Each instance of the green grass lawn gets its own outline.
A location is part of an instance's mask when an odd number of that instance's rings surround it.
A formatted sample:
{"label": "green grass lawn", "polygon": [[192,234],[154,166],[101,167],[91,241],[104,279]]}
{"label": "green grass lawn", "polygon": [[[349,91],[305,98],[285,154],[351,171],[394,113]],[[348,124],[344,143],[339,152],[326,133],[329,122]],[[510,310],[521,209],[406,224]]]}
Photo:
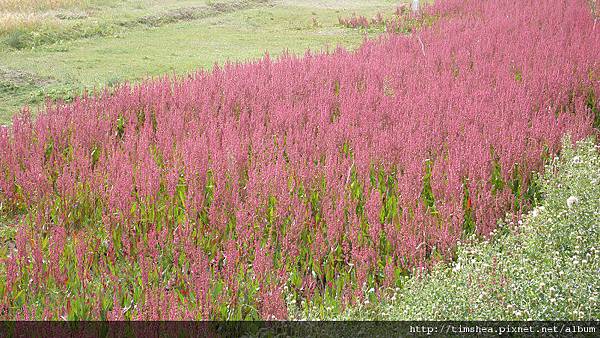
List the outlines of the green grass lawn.
{"label": "green grass lawn", "polygon": [[[268,52],[274,57],[287,50],[293,53],[303,53],[308,49],[317,51],[334,48],[339,45],[352,49],[361,44],[365,32],[339,27],[338,17],[353,14],[371,16],[378,12],[391,15],[399,1],[389,0],[364,1],[350,0],[329,1],[311,0],[294,1],[242,0],[196,1],[129,1],[88,2],[83,8],[61,8],[52,20],[53,24],[41,24],[0,34],[0,124],[8,124],[11,118],[24,104],[36,107],[47,97],[54,99],[68,99],[84,90],[111,86],[124,81],[138,81],[145,78],[170,73],[182,74],[230,61],[241,61],[258,58]],[[56,15],[67,19],[56,20]],[[368,33],[375,36],[377,30]],[[75,18],[68,17],[70,12]]]}

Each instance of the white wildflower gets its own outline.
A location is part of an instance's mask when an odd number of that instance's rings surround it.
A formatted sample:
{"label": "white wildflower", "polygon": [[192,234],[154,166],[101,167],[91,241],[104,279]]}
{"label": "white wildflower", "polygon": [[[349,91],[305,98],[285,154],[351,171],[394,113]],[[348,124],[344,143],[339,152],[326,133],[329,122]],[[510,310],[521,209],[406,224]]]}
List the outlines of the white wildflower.
{"label": "white wildflower", "polygon": [[579,203],[579,199],[575,196],[570,196],[567,200],[567,206],[571,209],[574,205]]}

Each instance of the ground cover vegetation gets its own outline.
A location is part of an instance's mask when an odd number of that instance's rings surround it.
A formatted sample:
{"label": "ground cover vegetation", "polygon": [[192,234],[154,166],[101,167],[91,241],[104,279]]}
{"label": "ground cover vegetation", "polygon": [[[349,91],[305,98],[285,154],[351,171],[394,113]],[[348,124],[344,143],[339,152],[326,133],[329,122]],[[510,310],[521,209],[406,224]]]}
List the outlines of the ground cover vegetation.
{"label": "ground cover vegetation", "polygon": [[546,0],[507,1],[440,0],[421,13],[436,21],[410,36],[390,34],[364,42],[358,50],[264,58],[258,61],[226,65],[179,78],[167,77],[85,95],[68,104],[54,104],[34,118],[26,110],[14,118],[11,126],[0,127],[0,201],[3,213],[21,215],[6,233],[0,272],[1,317],[7,319],[279,319],[317,307],[338,313],[350,305],[377,301],[388,290],[403,287],[407,276],[457,257],[457,242],[471,236],[490,237],[498,222],[508,211],[517,218],[541,197],[534,176],[561,148],[561,137],[568,132],[574,142],[593,135],[598,122],[600,83],[600,35],[595,33],[594,18],[586,1]]}
{"label": "ground cover vegetation", "polygon": [[457,259],[449,264],[441,264],[419,278],[407,278],[402,288],[391,290],[379,302],[354,306],[341,313],[335,313],[316,307],[305,312],[293,313],[294,318],[302,319],[355,320],[581,320],[596,320],[600,318],[599,305],[600,282],[597,277],[600,270],[600,251],[597,246],[600,240],[600,153],[594,139],[586,139],[573,148],[570,140],[566,137],[560,156],[548,161],[543,175],[536,179],[543,201],[515,224],[509,217],[484,241],[466,239],[457,248]]}
{"label": "ground cover vegetation", "polygon": [[[112,36],[124,31],[138,27],[157,27],[176,22],[196,20],[220,14],[224,14],[258,6],[271,4],[269,0],[254,0],[190,1],[179,2],[170,0],[161,6],[152,1],[128,1],[124,4],[114,0],[104,1],[68,1],[41,1],[23,2],[19,1],[0,4],[0,8],[13,10],[4,12],[0,17],[0,34],[7,36],[3,43],[15,49],[22,49],[52,44],[58,42],[100,36]],[[125,11],[123,7],[134,7],[129,11]]]}
{"label": "ground cover vegetation", "polygon": [[401,33],[410,33],[421,28],[422,26],[431,24],[435,17],[430,17],[421,15],[422,13],[415,11],[411,11],[407,3],[401,3],[396,9],[393,15],[387,15],[381,12],[378,12],[370,19],[362,15],[358,15],[354,12],[351,16],[338,18],[339,24],[345,27],[369,31],[370,30],[380,30],[388,32]]}
{"label": "ground cover vegetation", "polygon": [[214,64],[261,58],[267,50],[275,57],[284,51],[301,55],[308,49],[315,51],[334,49],[338,44],[350,49],[358,47],[366,35],[372,37],[381,33],[382,29],[360,30],[339,26],[337,17],[357,12],[370,16],[378,11],[391,16],[397,4],[397,0],[340,0],[323,2],[319,0],[288,1],[228,0],[209,1],[197,0],[113,0],[103,1],[88,0],[84,1],[50,1],[52,6],[41,6],[43,2],[13,1],[12,5],[0,4],[0,124],[9,124],[12,116],[27,104],[34,113],[44,104],[45,99],[69,101],[86,89],[91,90],[127,81],[136,82],[152,76],[160,76],[167,73],[186,74],[200,68],[212,68]]}

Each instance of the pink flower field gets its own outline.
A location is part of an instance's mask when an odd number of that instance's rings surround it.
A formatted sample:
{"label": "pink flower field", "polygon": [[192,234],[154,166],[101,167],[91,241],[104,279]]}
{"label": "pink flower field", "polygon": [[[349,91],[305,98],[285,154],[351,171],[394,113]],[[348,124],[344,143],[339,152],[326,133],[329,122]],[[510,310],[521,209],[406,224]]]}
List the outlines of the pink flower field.
{"label": "pink flower field", "polygon": [[25,109],[8,127],[0,127],[0,203],[16,217],[14,244],[0,264],[0,319],[134,319],[287,319],[290,306],[339,308],[381,296],[388,287],[399,287],[401,278],[453,257],[457,242],[473,234],[486,237],[508,212],[518,217],[537,197],[536,186],[529,184],[535,172],[541,171],[545,160],[560,151],[562,135],[570,134],[573,142],[595,134],[600,122],[600,32],[585,0],[438,0],[420,14],[436,20],[410,35],[388,34],[365,42],[359,49],[270,58],[239,64],[228,64],[180,78],[166,77],[85,95],[67,104],[51,104],[34,117]]}

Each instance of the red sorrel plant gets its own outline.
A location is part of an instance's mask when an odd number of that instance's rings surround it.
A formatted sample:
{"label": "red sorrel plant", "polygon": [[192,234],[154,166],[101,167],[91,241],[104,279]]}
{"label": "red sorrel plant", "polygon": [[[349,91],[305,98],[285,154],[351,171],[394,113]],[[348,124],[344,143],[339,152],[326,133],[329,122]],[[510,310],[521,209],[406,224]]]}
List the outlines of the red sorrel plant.
{"label": "red sorrel plant", "polygon": [[338,17],[339,23],[339,24],[348,28],[358,28],[367,29],[370,27],[371,23],[368,18],[365,17],[361,15],[362,16],[356,16],[358,15],[354,14],[350,17],[346,18]]}
{"label": "red sorrel plant", "polygon": [[339,307],[377,296],[383,288],[397,285],[399,277],[451,257],[457,241],[470,234],[487,236],[506,212],[518,212],[528,207],[535,192],[529,183],[533,172],[543,169],[544,159],[558,152],[563,134],[570,133],[574,142],[593,133],[594,114],[599,106],[600,34],[594,34],[594,19],[585,0],[439,0],[420,15],[438,20],[413,36],[389,34],[364,43],[357,51],[284,56],[240,64],[228,64],[181,78],[164,77],[76,98],[72,103],[51,105],[34,119],[25,111],[15,117],[10,127],[0,127],[0,204],[26,214],[16,226],[16,249],[2,259],[0,294],[3,319],[231,319],[286,318],[288,306],[318,305]]}

